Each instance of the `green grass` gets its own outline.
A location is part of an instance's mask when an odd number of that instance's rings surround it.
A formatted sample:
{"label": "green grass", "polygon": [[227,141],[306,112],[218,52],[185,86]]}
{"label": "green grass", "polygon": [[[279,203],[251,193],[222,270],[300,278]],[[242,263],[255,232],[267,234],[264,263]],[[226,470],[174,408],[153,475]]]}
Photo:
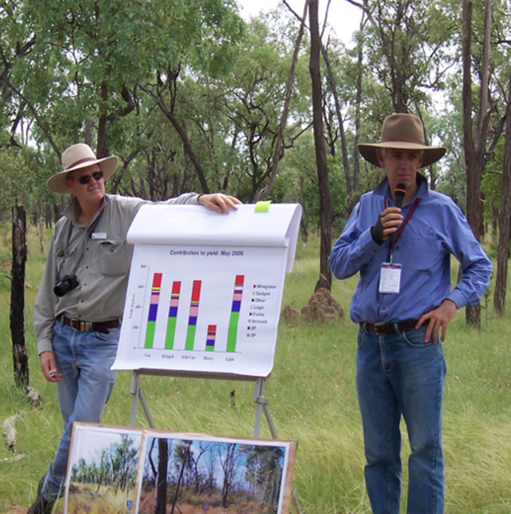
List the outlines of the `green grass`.
{"label": "green grass", "polygon": [[[363,481],[363,443],[354,382],[357,327],[348,320],[349,303],[357,278],[333,283],[332,293],[346,312],[346,322],[310,326],[281,324],[274,368],[267,386],[270,408],[279,437],[299,441],[295,479],[295,488],[304,514],[369,514],[370,510]],[[444,447],[446,463],[446,514],[509,514],[511,509],[511,360],[509,348],[511,326],[507,317],[498,318],[490,306],[483,311],[481,332],[465,328],[464,311],[457,313],[450,326],[444,348],[448,365],[444,412]],[[10,282],[2,277],[0,281],[0,306],[5,314],[0,320],[0,332],[3,342],[0,360],[0,415],[1,421],[22,409],[26,414],[17,422],[18,438],[16,453],[26,455],[21,461],[0,464],[0,513],[15,507],[26,509],[34,498],[37,483],[52,458],[62,430],[55,387],[45,381],[40,371],[33,333],[31,312],[36,290],[26,289],[26,331],[30,370],[30,384],[41,393],[43,401],[41,408],[34,409],[14,385],[8,316]],[[253,383],[144,376],[141,382],[156,426],[163,429],[200,432],[221,435],[251,437],[254,429]],[[293,272],[287,276],[283,305],[293,305],[300,311],[311,295],[318,276],[318,241],[311,240],[306,248],[299,244]],[[130,372],[119,372],[112,400],[107,405],[102,421],[107,424],[128,425],[131,411]],[[31,228],[27,283],[37,286],[44,264],[35,229]],[[13,456],[4,445],[0,445],[0,460]],[[148,425],[139,406],[137,422],[141,426]],[[261,437],[271,437],[263,417]],[[231,393],[235,389],[236,406],[231,406]],[[405,461],[409,450],[405,442],[402,454]],[[403,513],[407,490],[403,487]],[[49,246],[49,231],[44,248]],[[0,238],[9,239],[2,231]]]}

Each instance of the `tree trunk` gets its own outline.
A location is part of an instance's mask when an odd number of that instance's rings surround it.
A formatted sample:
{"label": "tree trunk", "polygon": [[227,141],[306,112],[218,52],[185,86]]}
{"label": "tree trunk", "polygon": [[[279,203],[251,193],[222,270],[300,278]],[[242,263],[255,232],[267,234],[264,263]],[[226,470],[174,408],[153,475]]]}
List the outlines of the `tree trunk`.
{"label": "tree trunk", "polygon": [[[108,156],[107,141],[107,112],[102,112],[99,118],[98,129],[96,152],[97,159],[103,158]],[[101,87],[101,95],[103,102],[107,103],[108,97],[108,87],[104,82]]]}
{"label": "tree trunk", "polygon": [[52,208],[50,204],[46,203],[45,206],[45,228],[52,228],[53,224],[53,218]]}
{"label": "tree trunk", "polygon": [[174,512],[177,502],[182,479],[190,451],[190,446],[191,442],[190,442],[183,456],[181,469],[178,481],[176,485],[176,488],[172,506],[171,509],[171,513],[169,514],[174,514]]}
{"label": "tree trunk", "polygon": [[286,92],[284,106],[279,128],[278,137],[275,145],[270,176],[268,183],[262,190],[255,195],[254,202],[260,201],[265,199],[274,187],[276,181],[279,161],[282,157],[282,147],[289,109],[293,87],[294,77],[298,58],[304,31],[304,25],[306,20],[307,2],[305,2],[304,12],[295,44],[292,62],[286,87]]}
{"label": "tree trunk", "polygon": [[17,386],[29,386],[29,373],[27,352],[24,331],[24,294],[25,272],[25,265],[27,257],[26,234],[26,213],[24,208],[20,206],[14,206],[12,209],[12,222],[13,226],[12,237],[12,256],[10,322],[11,335],[13,350],[14,379]]}
{"label": "tree trunk", "polygon": [[[467,178],[467,219],[477,240],[479,240],[482,217],[481,188],[482,173],[484,166],[484,156],[486,148],[486,137],[488,122],[488,81],[490,40],[491,30],[491,12],[492,0],[486,0],[486,15],[483,48],[483,56],[481,66],[481,83],[479,101],[477,112],[477,124],[473,138],[472,107],[471,31],[472,27],[472,0],[463,0],[462,5],[463,29],[462,54],[463,72],[463,122],[464,144]],[[473,307],[466,305],[466,321],[469,326],[480,328],[480,305]]]}
{"label": "tree trunk", "polygon": [[497,253],[497,268],[495,289],[494,296],[494,308],[498,314],[504,315],[505,311],[505,306],[509,251],[511,228],[511,78],[510,76],[506,114],[506,131],[504,149],[505,147],[501,196],[501,208],[499,220],[499,239]]}
{"label": "tree trunk", "polygon": [[327,261],[331,250],[331,235],[332,213],[331,201],[323,126],[322,99],[320,61],[321,45],[318,22],[318,0],[309,0],[309,13],[311,37],[311,48],[309,68],[312,84],[313,116],[313,122],[316,160],[318,179],[320,203],[320,276],[314,290],[324,287],[331,291],[331,272]]}
{"label": "tree trunk", "polygon": [[196,155],[194,152],[185,130],[171,111],[165,104],[161,96],[154,93],[137,81],[137,86],[152,98],[157,104],[161,111],[170,122],[180,137],[186,154],[187,154],[195,168],[202,189],[202,193],[209,193],[205,172]]}
{"label": "tree trunk", "polygon": [[167,484],[166,480],[167,476],[168,448],[168,440],[161,437],[158,441],[158,470],[155,487],[156,487],[156,497],[155,514],[165,514],[166,512],[167,494],[166,496],[167,488]]}
{"label": "tree trunk", "polygon": [[351,197],[352,191],[348,153],[343,120],[333,72],[329,59],[327,49],[321,44],[322,55],[325,63],[332,93],[334,99],[336,115],[338,120],[340,137],[341,141],[342,158],[346,189],[348,198]]}
{"label": "tree trunk", "polygon": [[[360,161],[357,147],[359,140],[362,96],[363,86],[362,82],[364,70],[363,57],[363,50],[364,46],[362,41],[358,39],[357,46],[357,74],[355,106],[355,128],[354,151],[353,174],[353,189],[355,193],[358,193],[359,187],[359,179]],[[364,13],[360,24],[360,31],[362,31],[366,23],[366,18]]]}

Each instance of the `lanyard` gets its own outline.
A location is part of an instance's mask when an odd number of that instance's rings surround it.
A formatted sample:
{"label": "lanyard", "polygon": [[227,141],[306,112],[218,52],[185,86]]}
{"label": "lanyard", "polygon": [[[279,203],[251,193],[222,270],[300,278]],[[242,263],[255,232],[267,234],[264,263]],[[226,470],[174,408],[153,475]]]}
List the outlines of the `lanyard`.
{"label": "lanyard", "polygon": [[[421,198],[416,198],[410,210],[405,218],[399,227],[396,233],[395,239],[391,242],[390,249],[390,263],[392,264],[393,260],[393,256],[394,248],[401,236],[403,231],[415,212],[421,201]],[[387,204],[387,199],[386,202]]]}

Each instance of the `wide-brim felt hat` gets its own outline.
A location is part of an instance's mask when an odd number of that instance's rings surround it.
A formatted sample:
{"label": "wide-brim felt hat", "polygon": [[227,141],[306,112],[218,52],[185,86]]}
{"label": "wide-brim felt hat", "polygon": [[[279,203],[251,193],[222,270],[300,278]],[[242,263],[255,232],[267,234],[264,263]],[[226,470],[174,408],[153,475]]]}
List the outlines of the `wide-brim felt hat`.
{"label": "wide-brim felt hat", "polygon": [[63,168],[62,171],[50,177],[47,182],[48,187],[53,191],[60,194],[67,194],[69,192],[66,186],[66,178],[69,173],[76,170],[96,164],[100,167],[105,180],[109,178],[114,172],[117,166],[118,160],[117,156],[111,156],[99,159],[97,159],[91,148],[87,144],[79,143],[70,147],[63,152],[61,160]]}
{"label": "wide-brim felt hat", "polygon": [[357,147],[360,153],[367,161],[375,166],[380,167],[378,160],[377,151],[383,148],[407,150],[418,150],[424,152],[424,159],[421,167],[426,167],[436,162],[443,157],[446,151],[445,147],[435,147],[424,145],[424,130],[422,122],[419,118],[413,115],[400,113],[391,115],[386,118],[383,123],[380,142],[372,144],[359,144]]}

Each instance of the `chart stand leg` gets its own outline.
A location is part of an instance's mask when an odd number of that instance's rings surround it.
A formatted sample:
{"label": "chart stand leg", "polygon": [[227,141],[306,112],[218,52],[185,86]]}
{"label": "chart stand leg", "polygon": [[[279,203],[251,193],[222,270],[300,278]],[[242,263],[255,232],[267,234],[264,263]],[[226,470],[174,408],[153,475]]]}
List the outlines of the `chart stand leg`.
{"label": "chart stand leg", "polygon": [[254,437],[258,439],[260,435],[261,415],[262,417],[263,405],[269,402],[264,396],[264,379],[258,378],[255,383],[254,396],[254,401],[257,405],[256,406],[256,411],[254,431]]}
{"label": "chart stand leg", "polygon": [[[254,432],[254,437],[259,439],[262,412],[264,412],[269,429],[273,439],[278,439],[278,437],[274,423],[269,408],[269,400],[265,394],[265,388],[266,380],[263,378],[257,378],[254,393],[254,401],[257,405]],[[297,513],[301,514],[299,502],[293,485],[293,500]]]}
{"label": "chart stand leg", "polygon": [[264,412],[266,419],[272,438],[278,439],[275,426],[269,410],[269,401],[265,394],[265,385],[266,383],[264,378],[258,378],[256,381],[254,395],[254,401],[257,405],[256,410],[256,415],[254,431],[254,437],[259,438],[262,413]]}
{"label": "chart stand leg", "polygon": [[136,426],[137,403],[138,401],[139,391],[140,375],[135,371],[133,371],[129,392],[129,393],[133,395],[132,399],[132,403],[130,421],[130,426]]}
{"label": "chart stand leg", "polygon": [[144,391],[139,387],[140,383],[140,375],[135,371],[133,374],[129,392],[133,395],[132,404],[131,414],[130,419],[130,426],[136,426],[137,402],[140,401],[145,415],[150,427],[152,428],[156,428],[151,414],[147,403],[145,398]]}

